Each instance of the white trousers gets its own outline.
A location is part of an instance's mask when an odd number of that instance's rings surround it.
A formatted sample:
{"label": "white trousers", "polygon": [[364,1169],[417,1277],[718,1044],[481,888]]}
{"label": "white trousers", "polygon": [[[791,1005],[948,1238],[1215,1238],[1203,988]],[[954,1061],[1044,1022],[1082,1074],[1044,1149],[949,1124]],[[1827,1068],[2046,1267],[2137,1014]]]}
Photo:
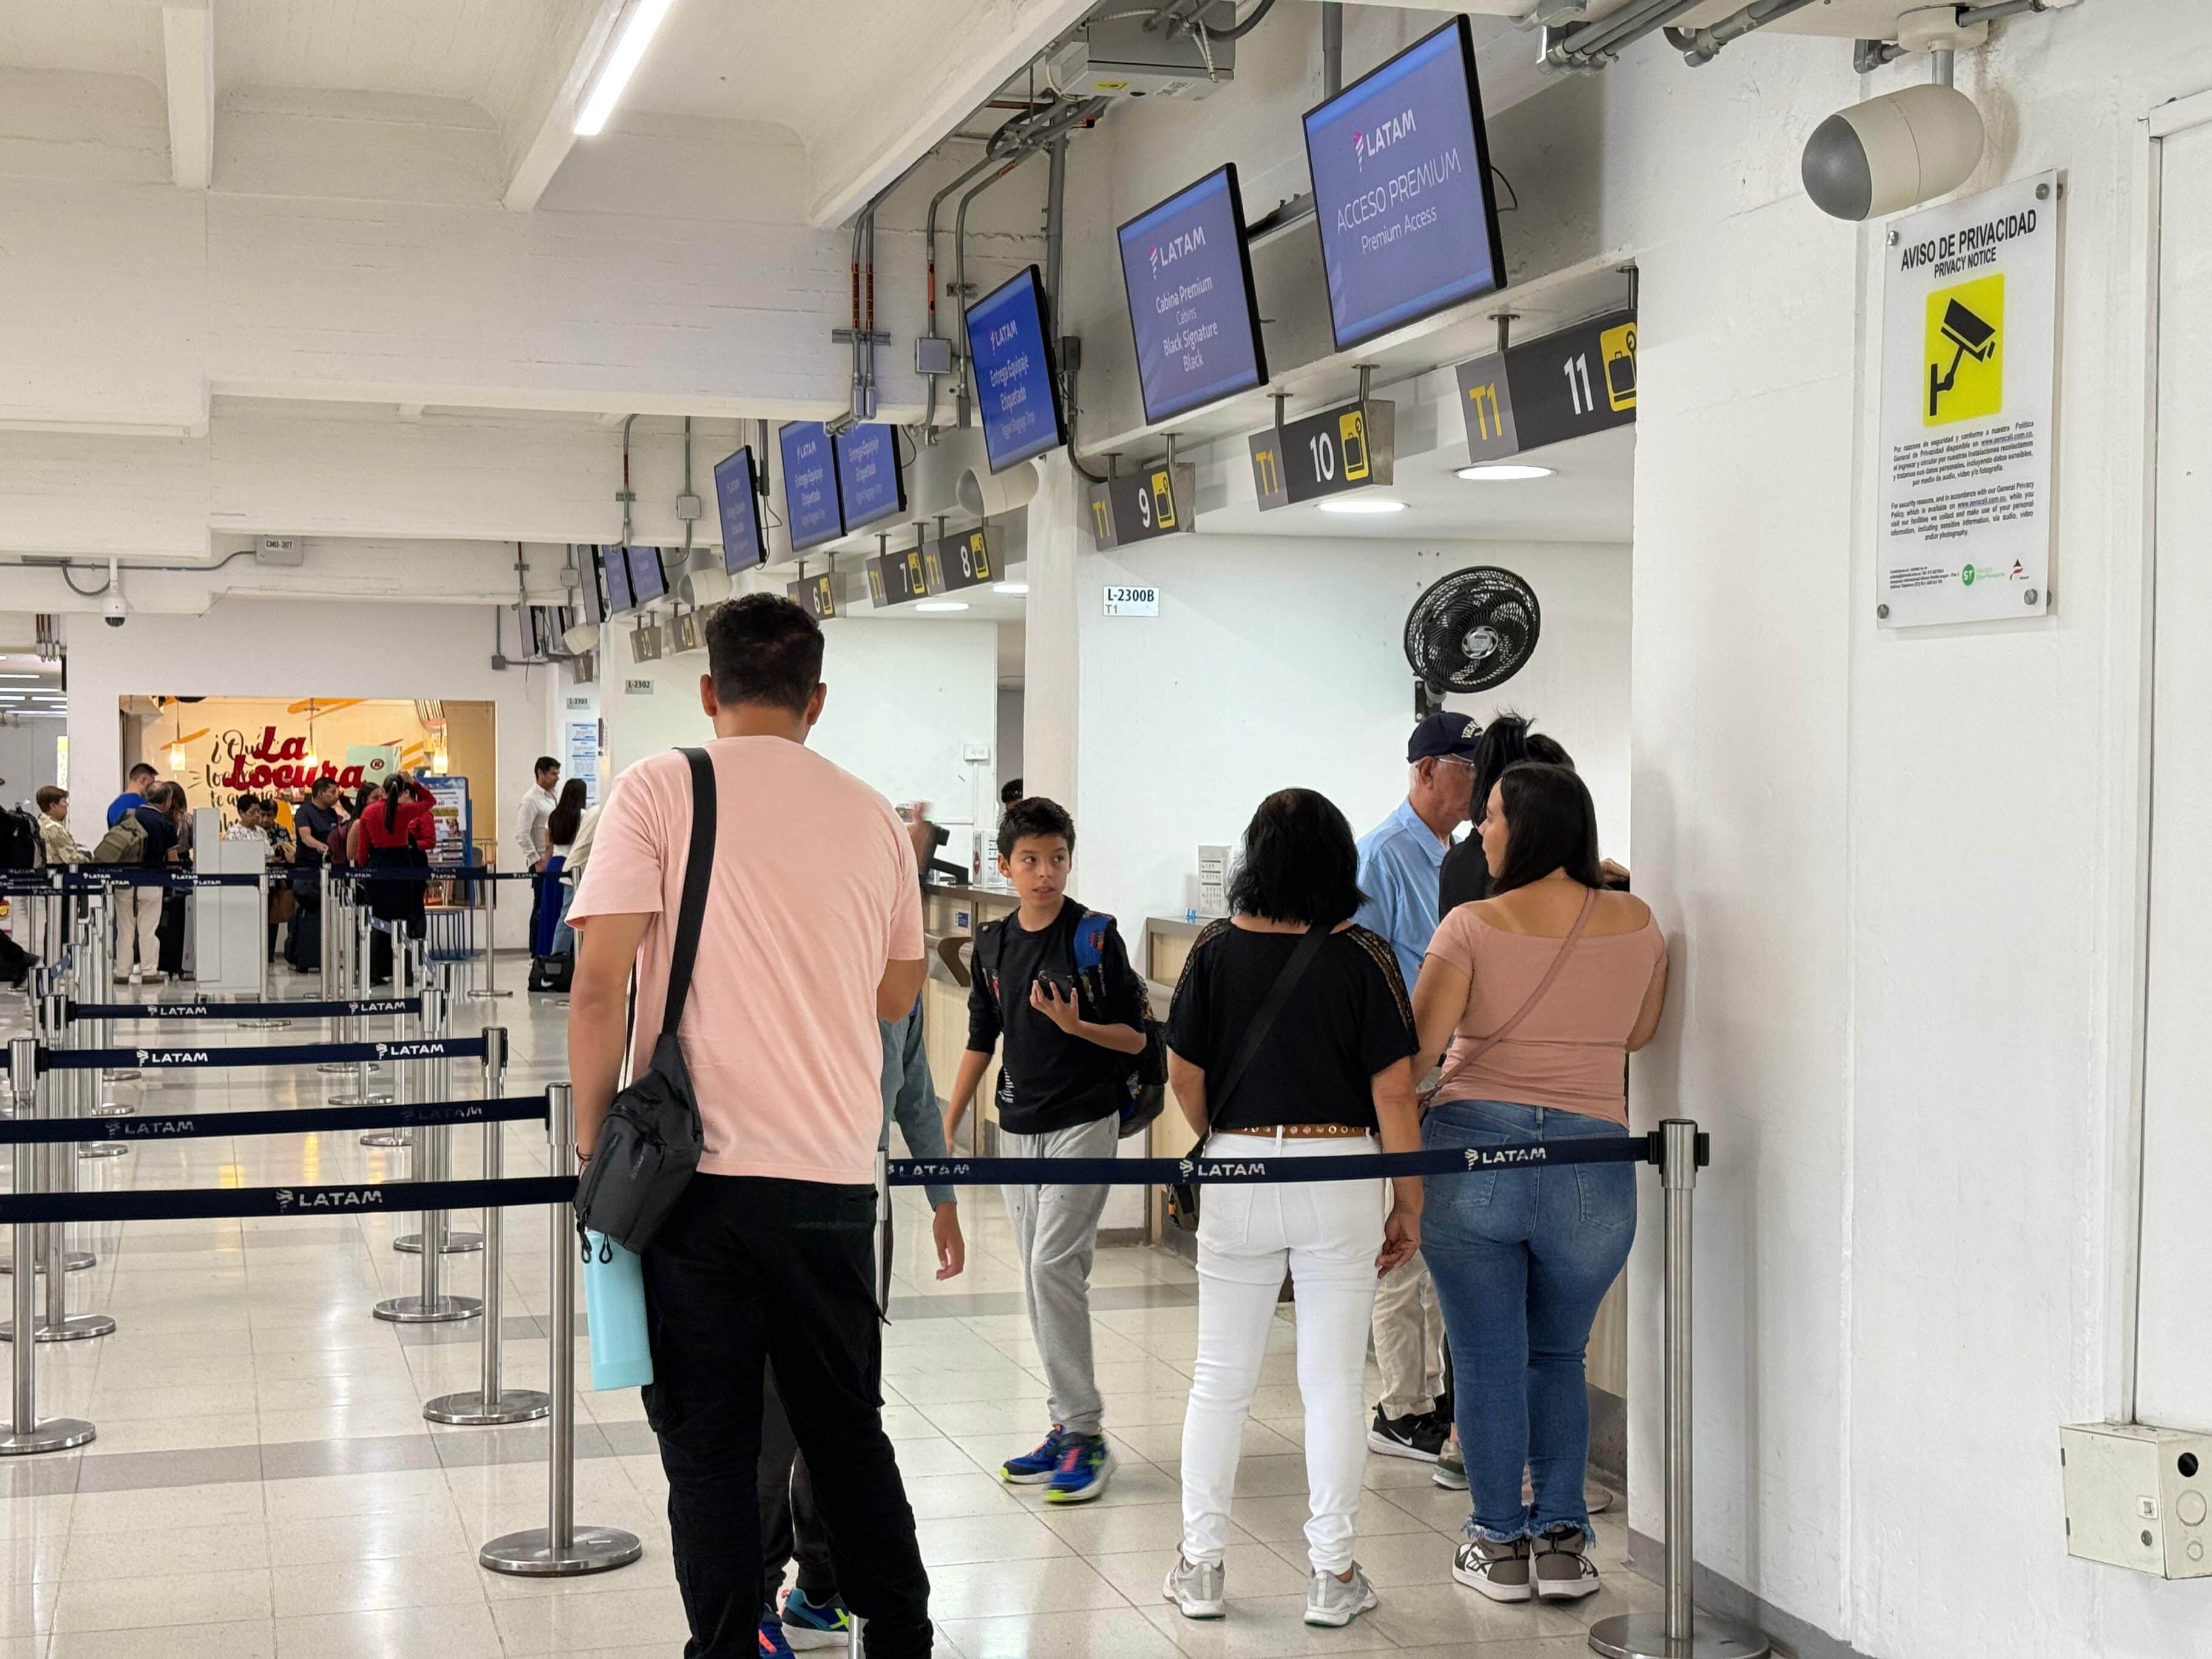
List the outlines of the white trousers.
{"label": "white trousers", "polygon": [[149,971],[159,968],[159,943],[157,931],[161,916],[165,888],[154,885],[119,884],[112,888],[116,933],[115,964],[118,975],[127,975],[135,967]]}
{"label": "white trousers", "polygon": [[[1382,1180],[1279,1184],[1207,1185],[1202,1188],[1198,1245],[1200,1285],[1198,1346],[1182,1448],[1183,1558],[1193,1565],[1223,1560],[1243,1425],[1256,1392],[1285,1270],[1294,1281],[1297,1373],[1304,1407],[1310,1519],[1305,1529],[1313,1569],[1338,1575],[1352,1565],[1355,1521],[1367,1455],[1363,1376],[1382,1234]],[[1278,1139],[1219,1133],[1208,1146],[1210,1158],[1358,1155],[1380,1150],[1373,1139]]]}

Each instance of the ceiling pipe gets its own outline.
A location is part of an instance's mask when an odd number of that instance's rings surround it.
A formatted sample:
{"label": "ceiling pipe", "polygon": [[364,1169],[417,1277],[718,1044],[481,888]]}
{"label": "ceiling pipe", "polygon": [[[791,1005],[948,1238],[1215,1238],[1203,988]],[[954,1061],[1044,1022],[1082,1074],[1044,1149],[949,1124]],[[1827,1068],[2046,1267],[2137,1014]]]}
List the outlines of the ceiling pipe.
{"label": "ceiling pipe", "polygon": [[1695,68],[1712,62],[1727,45],[1811,3],[1813,0],[1753,0],[1739,10],[1709,25],[1685,31],[1668,26],[1663,31],[1669,44],[1682,52],[1686,63]]}
{"label": "ceiling pipe", "polygon": [[[1322,17],[1322,52],[1325,99],[1334,99],[1343,88],[1343,15],[1341,0],[1325,0]],[[1264,5],[1247,23],[1256,23],[1267,9]]]}
{"label": "ceiling pipe", "polygon": [[1605,20],[1573,28],[1546,28],[1544,61],[1554,68],[1570,70],[1598,70],[1637,40],[1661,28],[1700,3],[1702,0],[1630,0],[1630,3]]}
{"label": "ceiling pipe", "polygon": [[962,197],[956,214],[954,296],[957,306],[957,333],[954,342],[954,353],[960,365],[960,381],[956,401],[957,426],[964,430],[972,424],[972,388],[969,353],[967,349],[968,286],[965,276],[965,222],[973,200],[1014,173],[1036,151],[1025,150],[994,174],[970,187]]}

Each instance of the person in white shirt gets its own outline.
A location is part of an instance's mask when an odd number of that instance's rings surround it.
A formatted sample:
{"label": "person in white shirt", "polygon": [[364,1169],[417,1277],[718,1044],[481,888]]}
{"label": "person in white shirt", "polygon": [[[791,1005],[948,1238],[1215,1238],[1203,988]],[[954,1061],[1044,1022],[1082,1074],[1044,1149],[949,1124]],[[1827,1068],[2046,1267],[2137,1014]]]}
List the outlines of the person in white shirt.
{"label": "person in white shirt", "polygon": [[[533,765],[534,787],[521,798],[515,822],[514,842],[522,859],[523,867],[535,874],[542,871],[550,854],[547,825],[556,802],[553,791],[559,780],[561,767],[556,758],[541,755]],[[533,881],[529,938],[537,939],[544,883]]]}

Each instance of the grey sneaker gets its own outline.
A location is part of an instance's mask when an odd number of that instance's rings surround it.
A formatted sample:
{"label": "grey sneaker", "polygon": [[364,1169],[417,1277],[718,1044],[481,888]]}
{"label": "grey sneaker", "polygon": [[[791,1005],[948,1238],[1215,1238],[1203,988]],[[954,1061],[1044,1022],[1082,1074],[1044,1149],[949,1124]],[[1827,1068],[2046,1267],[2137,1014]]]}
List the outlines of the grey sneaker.
{"label": "grey sneaker", "polygon": [[1463,1451],[1455,1431],[1440,1453],[1432,1472],[1432,1481],[1435,1486],[1449,1490],[1467,1491],[1469,1486]]}
{"label": "grey sneaker", "polygon": [[1340,1628],[1348,1625],[1355,1616],[1379,1606],[1379,1597],[1355,1561],[1348,1583],[1331,1573],[1317,1572],[1310,1577],[1304,1619],[1306,1625]]}
{"label": "grey sneaker", "polygon": [[1194,1620],[1219,1619],[1224,1614],[1224,1566],[1219,1563],[1193,1566],[1179,1556],[1166,1577],[1164,1587],[1164,1598],[1176,1604],[1184,1617]]}
{"label": "grey sneaker", "polygon": [[1527,1540],[1507,1542],[1473,1540],[1460,1544],[1455,1554],[1454,1576],[1455,1581],[1491,1600],[1502,1602],[1522,1602],[1532,1599],[1530,1547]]}
{"label": "grey sneaker", "polygon": [[1558,1526],[1533,1541],[1533,1562],[1536,1596],[1544,1601],[1575,1601],[1593,1595],[1601,1588],[1598,1568],[1586,1553],[1590,1540],[1580,1529]]}

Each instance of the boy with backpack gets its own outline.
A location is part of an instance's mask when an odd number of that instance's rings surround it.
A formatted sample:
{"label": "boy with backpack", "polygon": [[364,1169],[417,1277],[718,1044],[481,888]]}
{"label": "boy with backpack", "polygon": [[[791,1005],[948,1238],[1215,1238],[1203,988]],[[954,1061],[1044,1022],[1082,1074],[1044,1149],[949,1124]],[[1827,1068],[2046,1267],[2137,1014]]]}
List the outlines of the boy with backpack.
{"label": "boy with backpack", "polygon": [[[996,1099],[1005,1156],[1018,1158],[1114,1158],[1132,1082],[1148,1050],[1148,996],[1110,917],[1092,913],[1065,895],[1075,829],[1065,809],[1042,797],[1016,801],[1000,820],[998,866],[1020,897],[1018,913],[979,928],[974,950],[968,1045],[957,1073],[945,1125],[949,1146],[1002,1037],[1006,1048]],[[1103,1431],[1103,1403],[1096,1381],[1088,1294],[1096,1237],[1108,1189],[1101,1186],[1023,1184],[1002,1189],[1024,1273],[1030,1323],[1046,1372],[1051,1427],[1042,1445],[1003,1464],[1000,1477],[1011,1484],[1048,1486],[1047,1501],[1069,1504],[1101,1497],[1115,1466]]]}

